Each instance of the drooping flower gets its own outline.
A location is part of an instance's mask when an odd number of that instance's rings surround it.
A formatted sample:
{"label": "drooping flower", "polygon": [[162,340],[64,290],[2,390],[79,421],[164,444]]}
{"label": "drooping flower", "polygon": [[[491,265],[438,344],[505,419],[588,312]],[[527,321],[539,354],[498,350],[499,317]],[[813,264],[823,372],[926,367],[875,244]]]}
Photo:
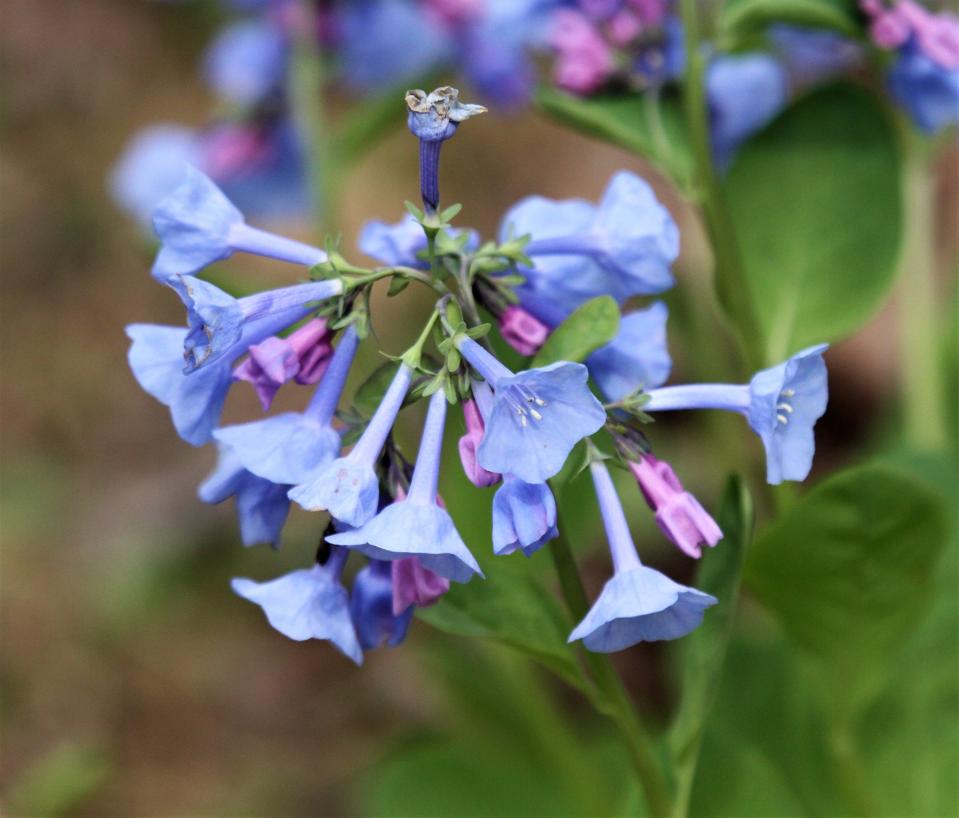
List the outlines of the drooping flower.
{"label": "drooping flower", "polygon": [[624,649],[643,641],[652,641],[680,638],[701,624],[705,609],[719,602],[715,597],[676,583],[658,571],[642,564],[631,536],[625,514],[606,466],[601,462],[593,462],[590,467],[614,565],[614,575],[605,585],[599,597],[585,617],[570,634],[569,641],[581,640],[588,649],[595,652],[611,652]]}
{"label": "drooping flower", "polygon": [[294,487],[288,496],[308,511],[328,511],[337,520],[354,527],[362,526],[376,514],[379,498],[379,484],[374,468],[376,461],[403,403],[412,379],[412,369],[401,364],[380,404],[360,438],[349,454],[332,461],[310,480]]}
{"label": "drooping flower", "polygon": [[786,71],[780,62],[769,54],[757,53],[719,55],[710,61],[706,74],[706,90],[709,108],[712,145],[717,164],[726,167],[740,144],[771,121],[786,105],[788,88]]}
{"label": "drooping flower", "polygon": [[363,659],[362,652],[350,613],[349,596],[339,580],[348,555],[348,550],[334,548],[326,564],[298,570],[262,584],[246,578],[234,578],[231,584],[235,593],[262,607],[271,626],[289,638],[298,641],[313,639],[329,640],[345,655],[361,666]]}
{"label": "drooping flower", "polygon": [[246,547],[266,542],[276,548],[280,545],[282,530],[288,515],[290,502],[286,494],[288,487],[276,484],[257,476],[245,469],[239,459],[226,448],[220,446],[216,468],[199,487],[198,496],[204,503],[217,504],[234,496],[242,541]]}
{"label": "drooping flower", "polygon": [[340,434],[333,426],[333,420],[359,341],[354,327],[350,326],[344,333],[327,372],[304,412],[287,412],[252,422],[224,427],[214,432],[214,437],[225,447],[253,474],[274,483],[289,486],[306,483],[338,455],[341,444]]}
{"label": "drooping flower", "polygon": [[646,308],[632,312],[622,317],[617,335],[613,341],[590,355],[585,362],[592,377],[608,400],[619,401],[640,388],[652,388],[660,385],[670,376],[671,364],[666,335],[667,307],[661,302],[657,302]]}
{"label": "drooping flower", "polygon": [[527,357],[536,354],[549,336],[550,328],[529,312],[519,306],[509,305],[498,318],[499,331],[504,340],[518,352]]}
{"label": "drooping flower", "polygon": [[154,229],[163,243],[151,273],[157,280],[167,282],[179,275],[191,275],[214,262],[227,258],[235,252],[241,251],[310,267],[326,260],[326,253],[320,249],[246,225],[241,213],[209,178],[191,166],[179,187],[157,205],[154,215]]}
{"label": "drooping flower", "polygon": [[703,543],[713,548],[722,538],[722,531],[693,495],[685,491],[677,476],[669,464],[647,453],[635,461],[629,463],[629,467],[635,478],[649,507],[654,510],[656,523],[667,538],[688,555],[694,558],[700,558]]}
{"label": "drooping flower", "polygon": [[758,372],[748,385],[702,384],[663,387],[648,391],[649,400],[643,407],[644,411],[654,411],[705,408],[725,409],[742,413],[763,443],[767,459],[767,481],[775,485],[785,480],[803,481],[810,471],[815,448],[813,426],[825,411],[828,398],[827,369],[822,355],[829,345],[821,344],[802,350],[780,365]]}
{"label": "drooping flower", "polygon": [[461,403],[467,432],[458,440],[458,450],[465,474],[473,485],[480,488],[492,486],[501,480],[501,474],[489,472],[479,465],[477,458],[477,450],[483,438],[485,426],[481,413],[476,401],[471,398]]}
{"label": "drooping flower", "polygon": [[362,527],[327,536],[327,542],[352,548],[374,559],[393,560],[416,556],[426,568],[453,581],[466,582],[475,574],[482,574],[479,566],[459,535],[448,512],[437,503],[438,478],[447,401],[442,389],[431,396],[416,463],[409,491],[406,497],[387,506]]}
{"label": "drooping flower", "polygon": [[539,196],[528,197],[512,207],[501,221],[501,239],[528,234],[533,237],[523,250],[535,263],[535,268],[522,270],[528,290],[554,304],[564,316],[589,299],[602,295],[611,295],[621,302],[634,295],[660,293],[673,285],[670,267],[680,251],[678,228],[669,213],[658,201],[649,185],[633,173],[620,170],[610,181],[598,206],[582,200],[553,201]]}
{"label": "drooping flower", "polygon": [[786,69],[791,94],[854,69],[863,59],[863,51],[858,43],[834,31],[783,24],[777,24],[770,27],[767,34],[775,54],[781,61]]}
{"label": "drooping flower", "polygon": [[324,319],[315,318],[309,321],[285,338],[274,336],[250,347],[249,357],[233,370],[233,378],[251,383],[265,411],[269,409],[276,394],[282,385],[292,379],[303,385],[317,383],[325,371],[333,352],[332,341],[333,334]]}
{"label": "drooping flower", "polygon": [[289,55],[287,39],[281,29],[266,19],[247,19],[229,24],[220,31],[209,47],[204,57],[203,74],[206,81],[218,95],[231,104],[242,106],[254,106],[280,90],[286,74]]}
{"label": "drooping flower", "polygon": [[498,555],[509,554],[521,549],[527,558],[550,540],[558,536],[556,503],[552,493],[546,483],[530,484],[506,474],[503,484],[494,495],[492,513],[492,533],[494,553]]}
{"label": "drooping flower", "polygon": [[478,461],[488,471],[513,475],[528,483],[542,483],[559,472],[574,445],[603,426],[606,419],[605,410],[587,386],[588,371],[581,363],[560,362],[514,374],[472,339],[464,338],[457,343],[463,356],[494,390],[494,398],[486,422],[485,434],[478,450]]}
{"label": "drooping flower", "polygon": [[237,344],[248,328],[257,334],[265,333],[264,340],[297,322],[313,311],[316,303],[341,293],[343,289],[342,281],[335,279],[310,282],[258,293],[240,298],[235,298],[207,281],[190,276],[180,276],[169,282],[181,298],[187,308],[189,331],[184,342],[184,358],[188,372],[210,365],[233,353]]}
{"label": "drooping flower", "polygon": [[436,603],[450,588],[449,580],[426,568],[417,557],[409,557],[391,561],[393,589],[393,613],[397,616],[413,606],[426,607]]}
{"label": "drooping flower", "polygon": [[946,69],[925,55],[916,44],[911,43],[903,48],[888,74],[888,83],[891,94],[906,111],[921,130],[927,133],[936,133],[959,122],[959,69]]}
{"label": "drooping flower", "polygon": [[413,607],[409,606],[399,614],[395,614],[393,608],[393,583],[391,562],[372,560],[354,578],[350,599],[350,608],[354,626],[361,646],[365,651],[386,645],[394,648],[405,639],[413,614]]}

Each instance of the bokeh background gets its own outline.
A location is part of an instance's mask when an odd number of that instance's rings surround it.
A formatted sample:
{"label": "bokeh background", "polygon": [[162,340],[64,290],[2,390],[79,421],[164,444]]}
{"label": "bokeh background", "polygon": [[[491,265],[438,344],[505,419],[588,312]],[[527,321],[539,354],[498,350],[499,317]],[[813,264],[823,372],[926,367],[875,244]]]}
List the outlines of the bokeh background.
{"label": "bokeh background", "polygon": [[[180,322],[179,302],[147,276],[154,246],[112,203],[105,188],[108,171],[133,131],[154,121],[203,122],[212,102],[196,76],[197,60],[216,22],[208,10],[127,0],[3,0],[0,4],[0,129],[0,262],[2,266],[2,567],[0,781],[9,815],[397,815],[432,809],[447,814],[558,814],[602,788],[623,815],[638,807],[608,728],[578,696],[508,649],[445,635],[417,621],[404,647],[370,653],[359,670],[323,643],[291,643],[267,627],[259,610],[229,592],[230,576],[270,577],[309,562],[323,524],[295,510],[282,553],[241,549],[230,506],[206,507],[195,499],[196,486],[212,465],[213,453],[181,444],[162,407],[138,389],[126,365],[125,324],[136,321]],[[677,380],[708,377],[706,365],[731,356],[710,291],[708,252],[695,216],[656,173],[625,152],[586,139],[532,114],[505,117],[494,111],[463,130],[444,152],[444,199],[466,204],[459,221],[492,235],[505,208],[528,193],[597,198],[613,170],[628,167],[652,181],[681,226],[683,242],[669,335]],[[831,406],[816,430],[819,448],[813,479],[876,454],[896,454],[901,380],[896,341],[900,290],[862,331],[829,352]],[[747,637],[729,659],[748,672],[737,681],[742,707],[770,715],[755,739],[749,776],[709,783],[743,814],[764,814],[768,788],[791,790],[803,811],[802,788],[784,778],[770,747],[781,741],[773,712],[785,708],[797,731],[785,740],[801,743],[816,724],[788,692],[789,662],[772,668],[761,653],[775,643],[775,627],[747,596],[740,611]],[[417,190],[416,143],[397,127],[351,171],[341,202],[344,247],[352,252],[357,229],[368,218],[397,219]],[[714,507],[742,438],[758,458],[739,466],[753,474],[760,452],[736,418],[663,420],[655,425],[656,444],[707,507]],[[630,690],[653,723],[664,721],[674,706],[670,652],[661,646],[641,646],[615,658]],[[562,500],[561,517],[582,560],[591,592],[600,588],[608,569],[589,494],[574,487]],[[488,496],[467,486],[451,456],[442,490],[475,552],[488,548]],[[627,495],[643,557],[680,579],[693,579],[693,566],[662,544],[635,490]],[[938,215],[942,259],[954,258],[958,156],[952,150],[941,162]],[[413,298],[377,303],[376,329],[386,350],[402,349],[419,306]],[[213,273],[251,288],[285,283],[283,266],[238,257]],[[935,645],[955,648],[955,606],[944,605],[926,620]],[[929,740],[946,753],[957,715],[954,688],[938,697],[945,731]],[[255,410],[251,391],[234,390],[226,419],[248,418]],[[306,222],[272,225],[308,241],[321,241]],[[878,778],[899,757],[880,740]],[[928,471],[955,500],[950,474],[935,464]],[[417,417],[404,419],[404,438],[415,452]],[[540,552],[529,569],[549,577],[549,560]],[[882,725],[908,718],[886,702]],[[484,781],[464,804],[462,779]],[[722,742],[707,746],[706,765],[723,754]],[[949,589],[949,573],[929,584]],[[369,353],[356,378],[376,364]],[[921,677],[921,662],[902,670]],[[303,397],[280,396],[292,408]]]}

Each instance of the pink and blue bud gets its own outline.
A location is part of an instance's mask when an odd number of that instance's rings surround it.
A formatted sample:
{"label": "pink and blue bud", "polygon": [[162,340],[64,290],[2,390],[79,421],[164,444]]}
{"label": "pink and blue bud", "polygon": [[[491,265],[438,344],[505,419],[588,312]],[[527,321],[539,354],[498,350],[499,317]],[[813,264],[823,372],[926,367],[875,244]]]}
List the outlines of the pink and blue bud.
{"label": "pink and blue bud", "polygon": [[441,576],[457,582],[467,582],[476,574],[483,573],[459,535],[449,513],[437,503],[438,478],[447,403],[442,389],[431,395],[413,476],[407,496],[390,504],[359,528],[342,531],[326,538],[328,542],[354,549],[373,559],[392,560],[415,557],[428,569]]}
{"label": "pink and blue bud", "polygon": [[458,440],[458,451],[465,474],[473,485],[480,488],[485,488],[496,484],[502,479],[502,475],[488,471],[478,464],[477,453],[485,432],[485,424],[476,400],[466,399],[462,404],[466,433]]}
{"label": "pink and blue bud", "polygon": [[630,470],[635,478],[648,505],[654,511],[657,525],[666,537],[690,557],[700,558],[702,545],[715,546],[722,538],[722,532],[711,516],[707,513],[693,495],[685,491],[677,476],[669,464],[656,458],[650,454],[644,454],[637,460],[629,463]]}
{"label": "pink and blue bud", "polygon": [[535,355],[547,340],[550,332],[550,328],[521,306],[510,305],[498,316],[498,325],[501,336],[514,349],[522,355],[528,357]]}
{"label": "pink and blue bud", "polygon": [[629,530],[625,514],[606,466],[601,462],[592,462],[590,469],[614,565],[614,575],[605,585],[599,597],[585,617],[570,634],[569,642],[582,640],[586,648],[595,652],[614,652],[630,647],[640,642],[674,639],[684,636],[700,625],[706,609],[719,601],[715,597],[674,582],[658,571],[642,564]]}
{"label": "pink and blue bud", "polygon": [[349,595],[341,583],[341,574],[348,555],[347,550],[334,548],[326,564],[294,571],[271,581],[261,583],[245,578],[235,578],[231,584],[235,593],[261,607],[271,626],[288,638],[298,641],[313,639],[327,640],[359,666],[363,660],[362,650],[351,616]]}
{"label": "pink and blue bud", "polygon": [[404,364],[399,367],[380,404],[360,438],[348,454],[329,463],[309,480],[289,490],[289,497],[308,511],[328,511],[336,520],[353,527],[363,526],[376,515],[379,502],[379,481],[375,471],[376,462],[402,406],[412,380],[412,370]]}
{"label": "pink and blue bud", "polygon": [[829,345],[821,344],[801,351],[783,363],[757,373],[748,385],[700,384],[665,387],[650,390],[643,410],[649,412],[669,410],[713,408],[739,412],[745,416],[754,432],[760,437],[766,451],[768,483],[778,484],[784,480],[804,480],[811,469],[815,448],[813,428],[817,420],[824,414],[828,399],[827,371],[823,354]]}
{"label": "pink and blue bud", "polygon": [[314,318],[285,337],[273,336],[249,348],[249,357],[233,370],[234,379],[251,382],[265,412],[269,409],[276,394],[282,385],[292,380],[301,385],[317,383],[323,375],[333,353],[332,339],[333,335],[324,319]]}
{"label": "pink and blue bud", "polygon": [[514,374],[481,346],[471,339],[464,337],[458,341],[459,351],[476,372],[493,388],[494,398],[486,420],[485,434],[478,450],[479,465],[491,472],[513,475],[528,483],[542,483],[559,472],[575,444],[599,430],[605,424],[606,412],[587,386],[588,374],[585,365],[565,361]]}
{"label": "pink and blue bud", "polygon": [[393,615],[398,616],[414,605],[418,607],[427,607],[436,603],[450,588],[449,580],[425,567],[417,557],[408,557],[391,561],[393,589]]}

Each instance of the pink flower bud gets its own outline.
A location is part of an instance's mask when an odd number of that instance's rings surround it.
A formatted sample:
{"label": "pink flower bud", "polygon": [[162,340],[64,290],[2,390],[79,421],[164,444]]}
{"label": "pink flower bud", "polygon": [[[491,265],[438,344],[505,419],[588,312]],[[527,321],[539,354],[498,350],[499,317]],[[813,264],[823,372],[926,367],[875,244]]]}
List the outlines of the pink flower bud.
{"label": "pink flower bud", "polygon": [[467,433],[458,440],[458,448],[462,465],[467,478],[476,486],[482,488],[492,486],[500,481],[502,475],[484,470],[478,463],[476,454],[486,428],[478,407],[474,400],[470,399],[463,402],[462,406]]}
{"label": "pink flower bud", "polygon": [[686,492],[669,464],[659,460],[650,454],[644,454],[639,461],[630,463],[629,467],[637,481],[647,503],[655,512],[656,522],[663,534],[689,556],[696,558],[701,557],[701,544],[714,546],[723,536],[717,524],[692,495]]}
{"label": "pink flower bud", "polygon": [[391,562],[393,590],[393,616],[399,616],[414,604],[420,607],[426,607],[435,603],[449,590],[450,585],[449,580],[442,577],[423,566],[417,557],[406,557]]}
{"label": "pink flower bud", "polygon": [[613,44],[622,47],[627,45],[637,38],[643,30],[644,26],[638,16],[628,9],[623,9],[615,14],[610,20],[607,26],[607,33]]}
{"label": "pink flower bud", "polygon": [[611,50],[593,23],[585,15],[570,9],[560,9],[553,15],[550,42],[558,54],[554,69],[554,77],[558,85],[576,93],[589,93],[600,87],[614,71],[615,64]]}
{"label": "pink flower bud", "polygon": [[543,346],[551,330],[531,314],[519,306],[510,306],[499,316],[499,327],[501,335],[516,351],[525,356],[533,355]]}

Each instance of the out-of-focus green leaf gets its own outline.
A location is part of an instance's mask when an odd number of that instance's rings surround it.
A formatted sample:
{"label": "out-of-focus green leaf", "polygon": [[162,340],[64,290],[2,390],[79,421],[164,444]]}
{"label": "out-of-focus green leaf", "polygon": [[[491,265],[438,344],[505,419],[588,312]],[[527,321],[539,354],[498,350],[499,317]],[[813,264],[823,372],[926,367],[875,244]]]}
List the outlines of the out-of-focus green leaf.
{"label": "out-of-focus green leaf", "polygon": [[354,395],[353,404],[358,411],[365,417],[371,417],[382,401],[383,397],[394,377],[400,364],[398,361],[388,361],[373,371],[370,375],[357,389]]}
{"label": "out-of-focus green leaf", "polygon": [[899,157],[891,124],[870,92],[847,85],[836,85],[806,96],[743,146],[724,182],[751,295],[763,334],[767,362],[774,363],[806,345],[839,339],[860,326],[880,304],[892,283],[900,237]]}
{"label": "out-of-focus green leaf", "polygon": [[733,625],[745,552],[752,537],[754,515],[752,499],[741,478],[731,477],[726,486],[717,520],[724,536],[718,545],[704,554],[696,583],[698,589],[716,596],[720,603],[708,611],[702,625],[681,641],[682,681],[682,700],[669,736],[675,771],[677,798],[682,804],[688,802],[698,759],[703,732],[720,683],[722,666]]}
{"label": "out-of-focus green leaf", "polygon": [[541,108],[558,120],[586,134],[625,148],[646,158],[666,173],[683,190],[688,190],[692,173],[692,158],[679,101],[676,96],[668,93],[626,92],[581,98],[550,87],[540,87],[535,100]]}
{"label": "out-of-focus green leaf", "polygon": [[30,816],[34,818],[50,818],[73,813],[103,785],[112,772],[112,764],[101,747],[91,744],[69,743],[60,746],[42,758],[27,770],[10,788],[8,805],[12,815]]}
{"label": "out-of-focus green leaf", "polygon": [[554,330],[533,360],[533,366],[543,366],[560,361],[581,362],[596,350],[612,341],[618,332],[620,311],[616,302],[611,296],[601,296],[587,301],[579,307]]}
{"label": "out-of-focus green leaf", "polygon": [[556,672],[571,684],[581,689],[587,684],[574,652],[566,641],[572,626],[555,598],[532,573],[528,567],[513,560],[501,559],[489,564],[486,581],[477,579],[467,584],[454,585],[439,604],[418,611],[418,616],[442,631],[458,635],[493,639],[529,654]]}
{"label": "out-of-focus green leaf", "polygon": [[793,641],[804,649],[821,679],[831,709],[846,716],[853,714],[881,688],[911,630],[918,624],[930,601],[931,579],[947,536],[941,498],[927,485],[901,471],[881,465],[870,465],[841,472],[819,485],[759,536],[747,560],[745,578],[748,586],[777,617]]}
{"label": "out-of-focus green leaf", "polygon": [[844,0],[732,0],[722,5],[718,21],[719,35],[723,43],[731,46],[750,36],[760,33],[772,24],[783,23],[813,28],[830,29],[858,39],[862,35],[861,27],[857,22],[855,4]]}

